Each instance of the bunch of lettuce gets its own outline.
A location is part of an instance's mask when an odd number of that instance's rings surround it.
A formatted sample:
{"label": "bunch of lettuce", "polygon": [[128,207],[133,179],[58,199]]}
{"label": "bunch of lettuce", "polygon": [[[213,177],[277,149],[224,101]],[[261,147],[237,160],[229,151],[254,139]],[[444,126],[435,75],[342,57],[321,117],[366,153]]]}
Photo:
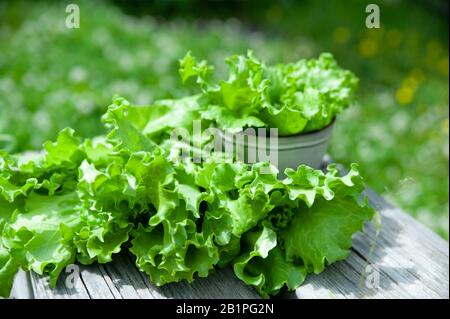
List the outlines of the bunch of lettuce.
{"label": "bunch of lettuce", "polygon": [[194,76],[201,89],[204,96],[208,98],[208,105],[202,115],[204,119],[213,121],[219,128],[234,132],[239,131],[246,127],[277,127],[281,136],[310,132],[324,128],[332,122],[336,115],[345,109],[352,103],[358,83],[357,77],[350,71],[341,69],[330,53],[322,53],[318,59],[303,60],[293,63],[268,66],[256,58],[249,52],[247,56],[239,55],[232,56],[226,59],[229,66],[229,76],[227,80],[221,80],[216,83],[211,80],[212,67],[205,61],[198,62],[189,52],[180,62],[180,72],[183,82]]}
{"label": "bunch of lettuce", "polygon": [[[260,170],[270,164],[261,163],[250,166],[213,153],[200,164],[178,155],[167,143],[157,141],[158,134],[171,126],[150,127],[174,101],[161,101],[158,107],[141,107],[131,105],[123,98],[116,98],[103,118],[109,131],[107,136],[81,141],[70,128],[61,131],[55,142],[46,142],[42,151],[14,155],[0,151],[0,295],[8,297],[15,273],[21,268],[48,276],[53,287],[64,267],[75,262],[83,264],[111,262],[115,254],[126,248],[135,256],[136,264],[157,285],[183,280],[192,281],[196,276],[205,277],[217,267],[232,266],[237,277],[255,288],[264,297],[276,294],[285,286],[291,290],[297,288],[309,273],[320,273],[329,264],[347,257],[352,243],[352,236],[374,213],[362,196],[364,185],[355,165],[342,178],[334,166],[329,166],[327,173],[300,165],[297,170],[288,169],[284,180],[278,180],[275,167],[270,174],[261,174]],[[181,105],[188,103],[197,104],[197,97],[177,101]]]}

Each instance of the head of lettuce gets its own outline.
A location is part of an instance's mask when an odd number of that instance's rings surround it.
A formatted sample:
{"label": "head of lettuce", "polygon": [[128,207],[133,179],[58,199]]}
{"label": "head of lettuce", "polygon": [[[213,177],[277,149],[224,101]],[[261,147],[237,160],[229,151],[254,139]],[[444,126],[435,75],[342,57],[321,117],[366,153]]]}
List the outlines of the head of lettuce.
{"label": "head of lettuce", "polygon": [[279,136],[287,136],[319,130],[330,124],[336,116],[352,103],[359,82],[357,77],[351,72],[340,68],[330,52],[321,54],[318,59],[302,60],[292,63],[269,66],[255,57],[250,51],[245,55],[235,55],[226,59],[229,69],[228,79],[214,82],[211,78],[213,68],[204,61],[199,61],[188,52],[180,62],[180,74],[183,81],[187,81],[190,77],[195,77],[207,102],[202,117],[206,120],[212,120],[216,126],[227,131],[236,132],[246,127],[267,127],[278,128]]}

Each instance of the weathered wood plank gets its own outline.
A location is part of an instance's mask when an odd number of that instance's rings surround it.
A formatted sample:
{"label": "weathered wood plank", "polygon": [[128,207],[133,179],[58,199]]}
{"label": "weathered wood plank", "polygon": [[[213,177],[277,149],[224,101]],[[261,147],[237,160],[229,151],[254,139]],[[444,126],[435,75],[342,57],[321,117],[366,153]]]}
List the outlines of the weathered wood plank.
{"label": "weathered wood plank", "polygon": [[251,299],[257,299],[261,297],[251,288],[247,286],[235,276],[231,269],[219,269],[205,278],[198,278],[192,283],[183,282],[179,283],[166,285],[160,288],[164,293],[165,297],[172,298],[204,299],[215,299],[219,298],[228,299],[238,298]]}
{"label": "weathered wood plank", "polygon": [[114,261],[115,262],[103,265],[107,275],[111,278],[113,284],[120,293],[121,297],[125,299],[145,299],[164,298],[164,296],[152,285],[147,281],[145,281],[140,272],[131,261],[128,257],[126,253],[121,253],[114,257]]}
{"label": "weathered wood plank", "polygon": [[109,275],[113,280],[114,285],[121,293],[123,298],[216,298],[222,298],[226,299],[235,298],[258,298],[256,292],[238,280],[230,269],[219,270],[209,275],[208,278],[198,278],[192,283],[183,282],[165,285],[161,287],[157,287],[149,281],[147,276],[135,267],[132,256],[126,253],[122,253],[117,256],[114,263],[105,265]]}
{"label": "weathered wood plank", "polygon": [[62,273],[55,288],[51,288],[49,285],[48,278],[40,276],[34,273],[31,273],[31,283],[35,297],[39,299],[69,298],[74,299],[102,299],[119,298],[120,294],[109,287],[107,280],[109,277],[103,275],[100,269],[100,265],[85,266],[79,265],[73,265],[77,269]]}
{"label": "weathered wood plank", "polygon": [[47,277],[40,276],[33,272],[31,272],[31,279],[34,295],[36,299],[90,299],[90,295],[82,280],[75,280],[75,283],[73,287],[69,287],[66,283],[66,279],[68,274],[63,272],[60,277],[56,288],[51,288]]}
{"label": "weathered wood plank", "polygon": [[107,281],[104,277],[100,269],[100,265],[94,265],[86,267],[86,266],[81,267],[80,276],[84,286],[89,293],[91,299],[106,299],[119,298],[120,294],[115,289],[111,289]]}
{"label": "weathered wood plank", "polygon": [[23,299],[29,299],[34,298],[33,288],[32,287],[30,277],[30,273],[28,272],[24,272],[23,270],[19,270],[15,278],[14,284],[11,291],[11,296],[12,298]]}

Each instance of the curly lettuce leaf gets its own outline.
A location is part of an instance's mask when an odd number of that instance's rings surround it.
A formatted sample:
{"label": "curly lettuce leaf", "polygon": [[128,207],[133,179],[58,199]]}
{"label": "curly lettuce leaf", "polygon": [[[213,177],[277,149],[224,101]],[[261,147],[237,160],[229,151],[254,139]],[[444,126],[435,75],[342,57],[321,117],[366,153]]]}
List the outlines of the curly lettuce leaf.
{"label": "curly lettuce leaf", "polygon": [[[3,244],[0,240],[0,296],[8,296],[13,284],[14,278],[19,269],[20,265],[18,262],[9,251]],[[16,209],[15,205],[8,202],[0,197],[0,238],[4,237],[3,236],[3,229],[5,226],[5,224],[10,222],[10,219]]]}
{"label": "curly lettuce leaf", "polygon": [[247,127],[263,127],[267,125],[267,124],[255,115],[249,115],[243,116],[232,111],[219,105],[209,105],[207,109],[202,113],[202,119],[213,121],[216,123],[220,123],[218,126],[222,129],[226,130],[233,133],[236,133]]}
{"label": "curly lettuce leaf", "polygon": [[50,284],[55,287],[57,279],[63,268],[75,260],[75,250],[73,246],[67,242],[68,236],[66,229],[72,228],[75,229],[79,226],[79,201],[76,192],[70,192],[66,194],[49,196],[39,194],[32,192],[25,201],[22,207],[19,207],[12,216],[10,222],[6,224],[2,232],[2,244],[22,267],[32,270],[41,275],[46,273],[50,278]]}
{"label": "curly lettuce leaf", "polygon": [[352,242],[352,235],[361,229],[364,223],[373,217],[374,211],[368,204],[366,200],[360,200],[361,195],[364,187],[356,165],[352,165],[352,170],[346,175],[340,178],[334,166],[329,167],[330,172],[324,175],[316,171],[316,178],[314,178],[314,172],[304,169],[302,176],[299,171],[290,174],[298,185],[303,184],[304,188],[317,194],[314,200],[302,196],[305,192],[299,192],[298,187],[294,194],[300,194],[304,201],[305,205],[300,205],[296,211],[289,225],[279,233],[281,239],[283,240],[287,258],[291,260],[301,259],[308,271],[316,273],[322,272],[328,264],[344,259],[348,256]]}
{"label": "curly lettuce leaf", "polygon": [[301,265],[297,265],[292,262],[286,260],[284,251],[277,245],[277,236],[275,232],[267,226],[263,226],[262,230],[248,232],[244,237],[243,247],[247,247],[247,251],[240,255],[234,262],[234,271],[237,277],[246,283],[255,287],[259,294],[264,297],[277,294],[285,285],[291,290],[296,289],[304,280],[307,274],[306,269]]}
{"label": "curly lettuce leaf", "polygon": [[130,103],[123,98],[118,97],[113,100],[113,104],[109,105],[107,112],[103,115],[102,119],[110,129],[108,136],[108,140],[114,144],[115,144],[117,150],[122,150],[127,152],[144,151],[152,151],[156,146],[154,142],[144,136],[138,128],[128,119],[128,114]]}
{"label": "curly lettuce leaf", "polygon": [[192,55],[189,50],[184,57],[179,60],[179,73],[184,84],[189,78],[193,77],[197,77],[197,83],[202,87],[209,85],[209,78],[213,70],[213,67],[207,64],[208,63],[204,60],[198,62],[196,58]]}
{"label": "curly lettuce leaf", "polygon": [[12,288],[15,276],[19,269],[19,264],[13,257],[7,249],[0,244],[0,296],[8,296]]}

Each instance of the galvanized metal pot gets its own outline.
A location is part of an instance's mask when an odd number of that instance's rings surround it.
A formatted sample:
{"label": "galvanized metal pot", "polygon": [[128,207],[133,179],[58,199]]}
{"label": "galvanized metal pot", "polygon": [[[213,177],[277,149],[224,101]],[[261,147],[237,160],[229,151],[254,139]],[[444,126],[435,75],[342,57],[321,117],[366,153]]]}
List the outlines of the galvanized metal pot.
{"label": "galvanized metal pot", "polygon": [[[278,168],[280,177],[284,176],[284,169],[289,168],[296,169],[301,163],[317,169],[321,167],[322,159],[326,153],[329,141],[334,125],[334,119],[333,122],[326,127],[318,131],[290,136],[278,136],[274,137],[268,136],[258,136],[258,130],[254,137],[244,131],[233,135],[227,134],[222,134],[225,150],[233,150],[238,159],[251,164],[256,162],[267,161],[268,158],[273,158],[273,154],[277,154],[277,160],[270,162]],[[276,140],[270,140],[275,138]]]}

